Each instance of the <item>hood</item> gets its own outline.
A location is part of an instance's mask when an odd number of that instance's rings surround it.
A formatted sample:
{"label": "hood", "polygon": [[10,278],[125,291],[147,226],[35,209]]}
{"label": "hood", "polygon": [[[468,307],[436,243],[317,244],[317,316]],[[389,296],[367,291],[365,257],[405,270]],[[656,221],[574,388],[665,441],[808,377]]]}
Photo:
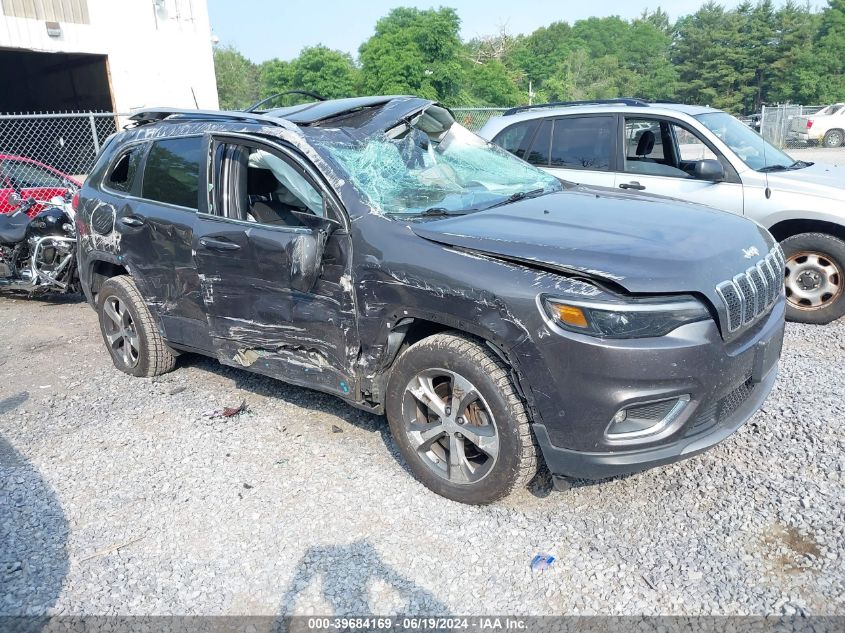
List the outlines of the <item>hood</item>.
{"label": "hood", "polygon": [[845,199],[845,167],[826,164],[817,163],[808,167],[789,171],[768,173],[768,182],[770,187],[774,189],[780,188],[791,192],[834,199],[840,201]]}
{"label": "hood", "polygon": [[775,242],[765,229],[754,222],[729,213],[671,199],[579,187],[574,189],[462,216],[412,225],[412,230],[420,237],[447,245],[464,248],[517,261],[530,262],[563,272],[611,282],[632,293],[702,293],[716,305],[715,285],[746,270],[766,255]]}

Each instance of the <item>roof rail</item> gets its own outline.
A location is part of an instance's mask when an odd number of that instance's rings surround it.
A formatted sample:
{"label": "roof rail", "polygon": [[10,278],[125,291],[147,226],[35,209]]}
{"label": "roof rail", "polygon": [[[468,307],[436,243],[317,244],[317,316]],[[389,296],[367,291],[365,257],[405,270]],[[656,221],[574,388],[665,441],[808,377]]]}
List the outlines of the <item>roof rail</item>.
{"label": "roof rail", "polygon": [[613,99],[591,100],[560,102],[554,102],[539,104],[519,106],[506,110],[502,116],[509,116],[517,113],[534,109],[561,107],[569,107],[587,105],[623,105],[639,107],[647,107],[651,104],[643,100],[634,98],[617,98]]}
{"label": "roof rail", "polygon": [[204,121],[226,120],[231,121],[247,121],[282,127],[293,127],[291,123],[282,119],[266,116],[262,114],[238,111],[221,111],[166,108],[154,108],[156,109],[143,110],[133,113],[129,118],[137,126],[165,120]]}

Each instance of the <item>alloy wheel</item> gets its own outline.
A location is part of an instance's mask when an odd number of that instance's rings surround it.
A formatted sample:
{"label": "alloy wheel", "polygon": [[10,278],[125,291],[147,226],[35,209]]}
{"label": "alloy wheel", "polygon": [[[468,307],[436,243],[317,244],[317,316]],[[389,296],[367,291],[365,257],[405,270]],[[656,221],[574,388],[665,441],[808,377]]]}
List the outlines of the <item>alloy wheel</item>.
{"label": "alloy wheel", "polygon": [[408,440],[425,465],[439,476],[455,484],[472,484],[481,480],[491,471],[497,460],[499,451],[499,438],[495,421],[490,409],[477,388],[467,379],[456,372],[444,369],[430,369],[419,373],[406,385],[402,407],[403,420]]}
{"label": "alloy wheel", "polygon": [[822,253],[812,252],[799,252],[790,256],[787,260],[785,270],[785,284],[787,300],[796,307],[803,310],[818,310],[826,307],[838,299],[843,291],[843,274],[837,263]]}
{"label": "alloy wheel", "polygon": [[117,358],[121,359],[127,368],[135,367],[139,360],[139,339],[133,318],[126,305],[116,295],[107,299],[103,306],[104,313],[106,317],[103,322],[104,328],[104,334],[109,346]]}

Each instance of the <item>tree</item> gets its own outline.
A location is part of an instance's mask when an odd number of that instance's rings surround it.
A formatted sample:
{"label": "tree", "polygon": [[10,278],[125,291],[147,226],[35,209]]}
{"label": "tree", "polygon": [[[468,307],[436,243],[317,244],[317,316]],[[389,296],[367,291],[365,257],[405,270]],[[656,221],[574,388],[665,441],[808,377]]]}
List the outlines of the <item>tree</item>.
{"label": "tree", "polygon": [[466,88],[462,94],[460,103],[472,106],[512,106],[517,105],[525,101],[527,95],[520,91],[516,83],[502,62],[496,59],[492,59],[486,62],[468,62],[464,74]]}
{"label": "tree", "polygon": [[355,96],[358,77],[358,70],[355,66],[350,55],[337,51],[331,50],[324,46],[317,46],[303,49],[298,57],[292,64],[293,68],[292,85],[294,89],[313,91],[327,98],[337,98]]}
{"label": "tree", "polygon": [[[314,92],[328,98],[339,98],[357,95],[358,71],[350,55],[319,45],[304,48],[296,59],[289,61],[274,59],[263,63],[260,68],[261,95],[265,97],[293,90],[300,90]],[[291,97],[289,101],[293,102],[310,99],[306,97],[299,99]]]}
{"label": "tree", "polygon": [[278,59],[271,59],[262,63],[259,69],[261,98],[265,98],[292,89],[294,68],[292,62]]}
{"label": "tree", "polygon": [[375,34],[360,47],[362,85],[365,91],[374,94],[395,94],[409,93],[453,103],[461,90],[462,70],[460,59],[462,47],[459,35],[460,19],[454,9],[420,10],[413,8],[396,8],[377,22]]}
{"label": "tree", "polygon": [[746,24],[740,11],[728,12],[720,5],[711,1],[702,6],[695,14],[681,18],[676,25],[672,57],[679,74],[679,96],[688,102],[711,105],[737,113],[749,110],[753,104],[748,103],[749,87],[754,85],[754,69],[750,70],[747,58]]}
{"label": "tree", "polygon": [[221,109],[240,109],[248,106],[256,101],[259,96],[259,85],[258,70],[252,62],[231,46],[215,47],[213,52],[219,102]]}
{"label": "tree", "polygon": [[[615,16],[580,20],[571,25],[558,20],[529,34],[512,36],[505,27],[462,44],[459,36],[460,18],[454,9],[395,8],[377,22],[374,34],[359,47],[359,60],[321,45],[303,49],[295,60],[269,60],[257,67],[230,46],[214,49],[219,91],[222,107],[243,107],[259,97],[290,90],[314,90],[329,98],[365,94],[415,94],[451,105],[508,106],[526,102],[530,85],[538,101],[571,100],[632,96],[655,100],[675,100],[716,106],[737,114],[757,111],[762,104],[781,102],[813,103],[838,101],[845,98],[845,0],[829,0],[821,13],[812,10],[806,0],[746,0],[731,10],[712,0],[672,24],[667,13],[659,8],[630,21]],[[291,103],[308,98],[287,97]]]}
{"label": "tree", "polygon": [[555,22],[546,27],[540,27],[528,36],[524,36],[517,38],[511,51],[505,59],[506,63],[512,67],[520,74],[522,88],[527,90],[529,81],[536,87],[541,86],[543,82],[554,74],[566,60],[573,49],[575,43],[570,25],[565,22]]}
{"label": "tree", "polygon": [[845,97],[845,46],[845,0],[829,0],[828,5],[822,13],[817,37],[814,48],[818,61],[816,68],[818,95],[821,102],[826,103],[838,101]]}
{"label": "tree", "polygon": [[658,7],[655,11],[644,10],[639,19],[641,21],[650,24],[662,33],[668,36],[671,36],[673,28],[669,15],[662,8]]}

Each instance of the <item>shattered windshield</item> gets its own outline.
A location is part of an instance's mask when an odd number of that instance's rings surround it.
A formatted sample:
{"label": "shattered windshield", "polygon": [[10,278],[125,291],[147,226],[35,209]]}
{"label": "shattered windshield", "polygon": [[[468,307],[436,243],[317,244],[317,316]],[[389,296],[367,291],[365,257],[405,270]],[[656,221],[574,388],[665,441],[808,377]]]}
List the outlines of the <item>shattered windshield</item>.
{"label": "shattered windshield", "polygon": [[384,133],[361,140],[323,140],[317,144],[327,151],[344,170],[354,186],[377,212],[389,215],[413,216],[457,214],[480,210],[525,197],[532,197],[561,190],[563,185],[557,179],[483,140],[456,122],[443,107],[431,106],[409,124],[402,123]]}

